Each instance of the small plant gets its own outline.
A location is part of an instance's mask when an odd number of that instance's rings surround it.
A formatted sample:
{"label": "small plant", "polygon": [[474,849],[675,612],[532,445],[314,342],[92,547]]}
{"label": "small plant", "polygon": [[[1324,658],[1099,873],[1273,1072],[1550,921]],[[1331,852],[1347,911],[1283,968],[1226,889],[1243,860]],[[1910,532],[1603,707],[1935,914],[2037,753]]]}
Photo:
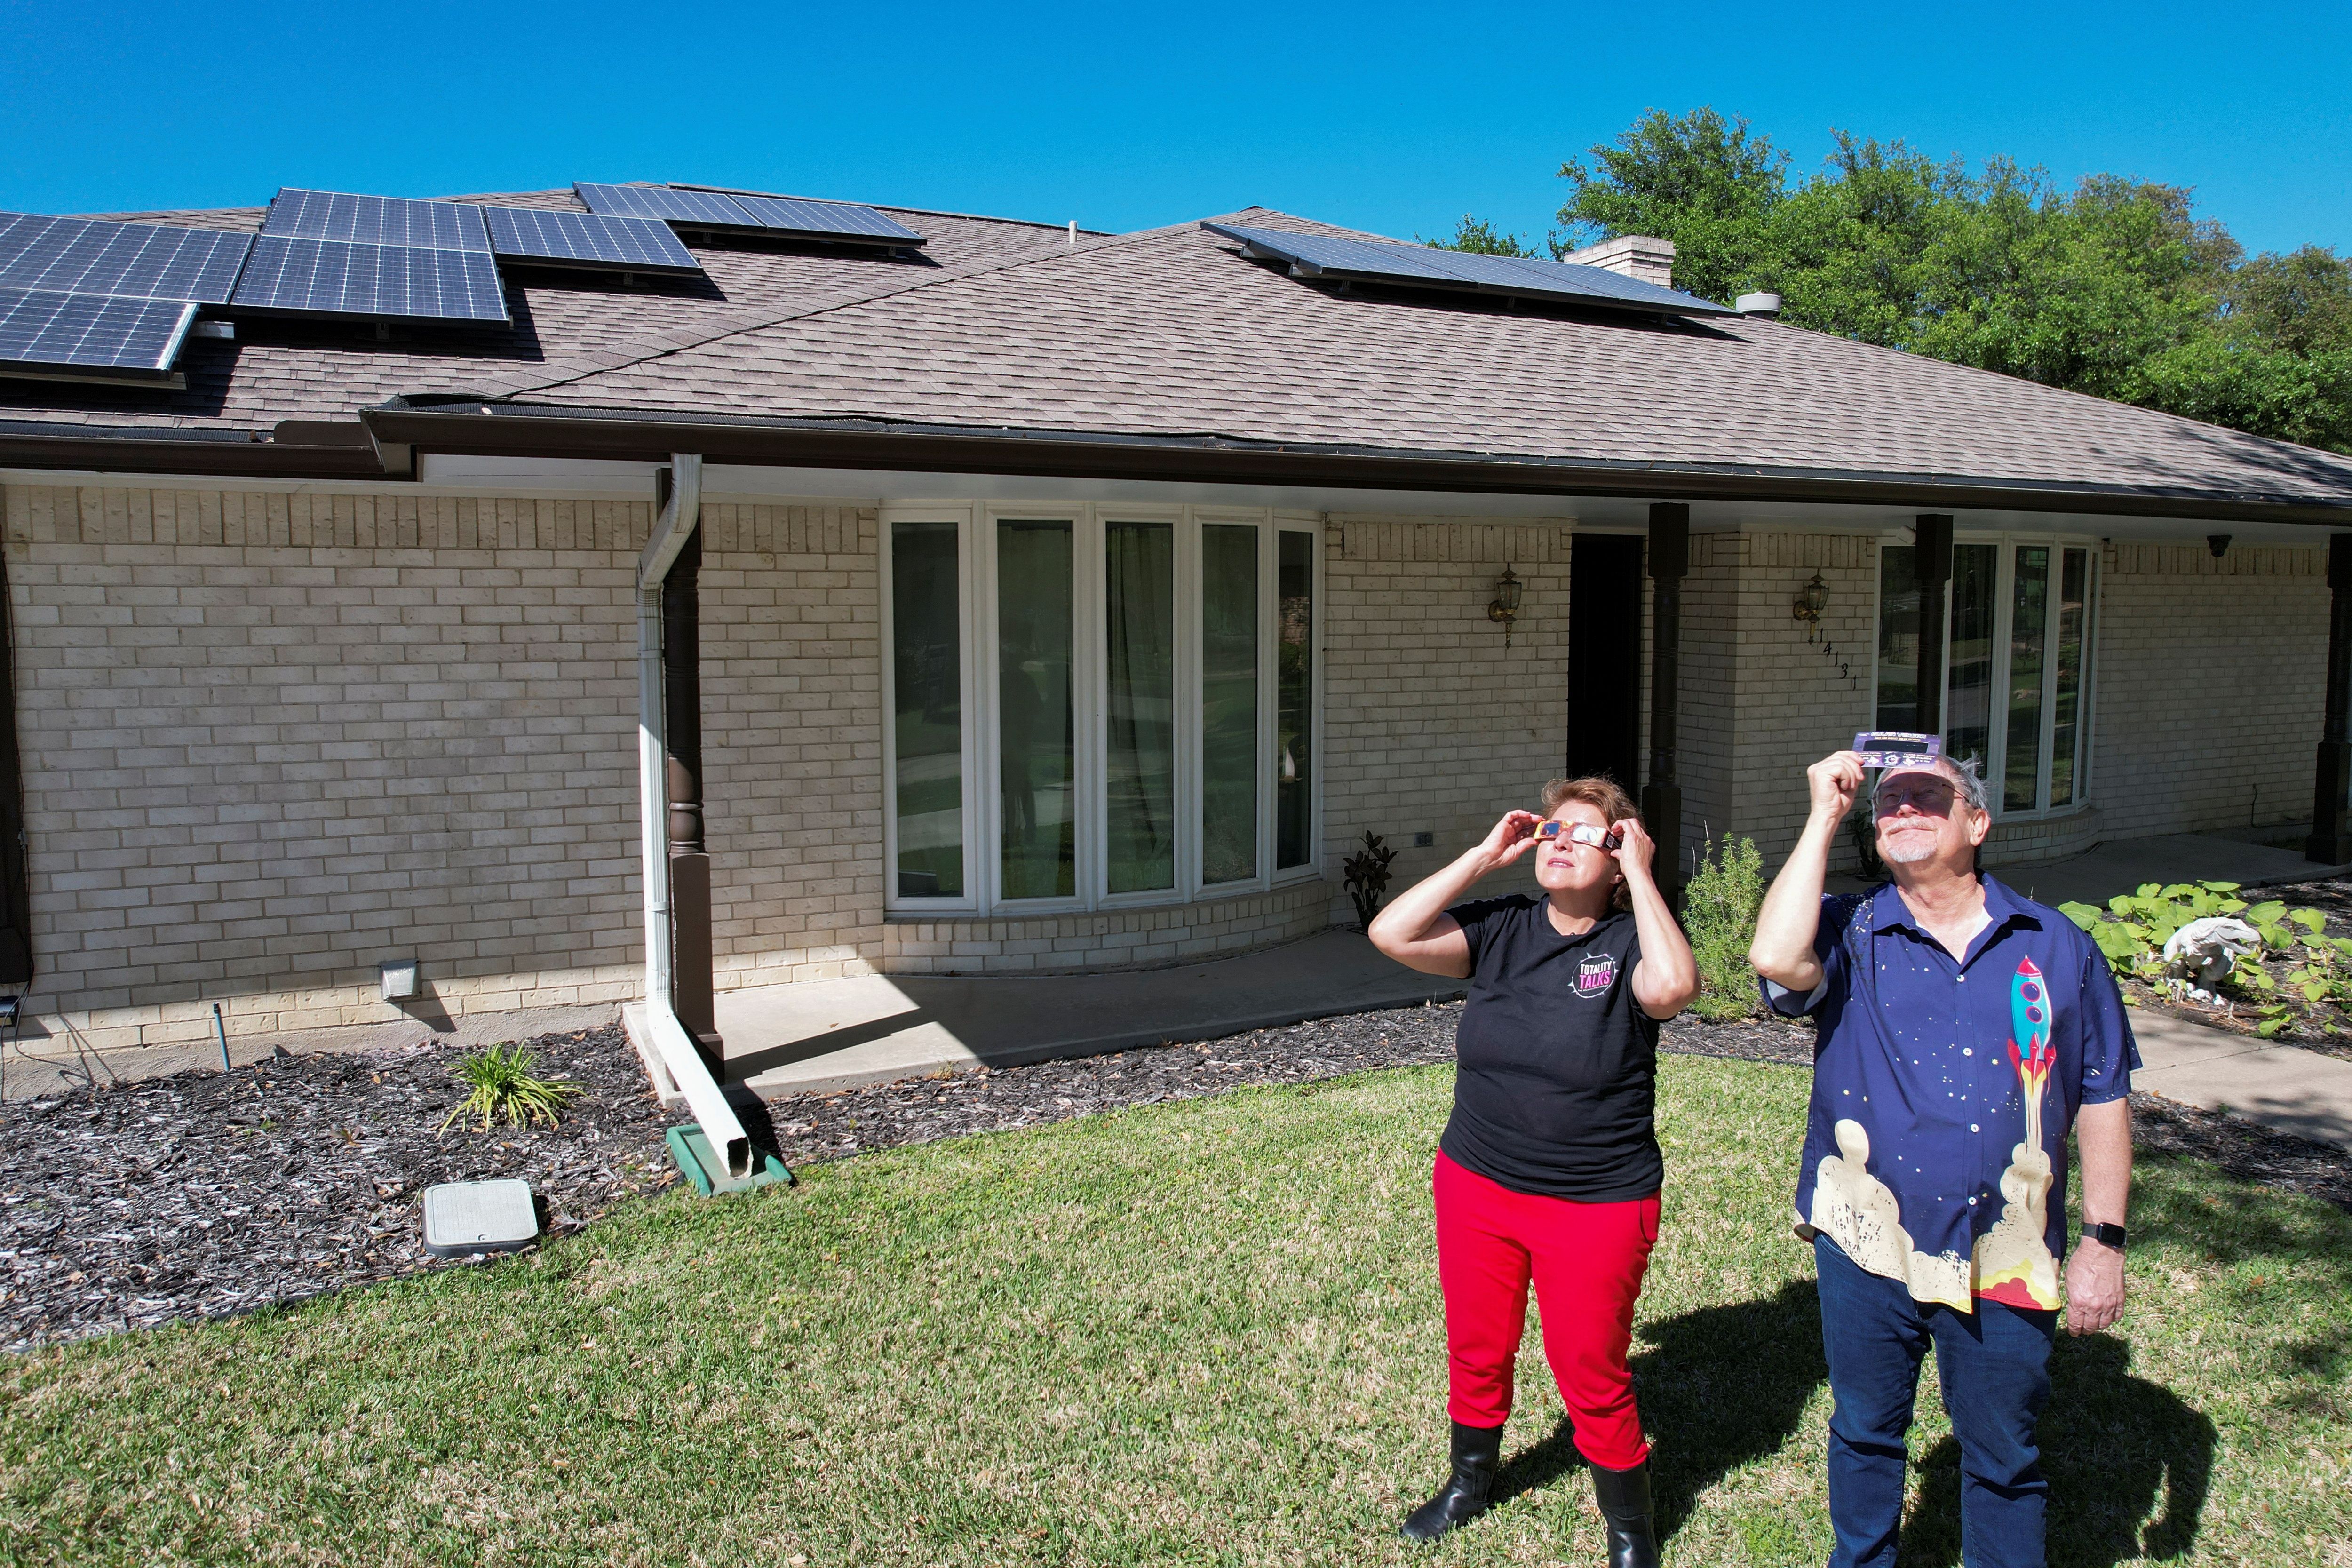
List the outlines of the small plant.
{"label": "small plant", "polygon": [[1723,1021],[1752,1016],[1759,1005],[1757,979],[1747,956],[1765,889],[1762,858],[1751,838],[1732,839],[1727,834],[1719,843],[1704,846],[1693,875],[1684,889],[1683,925],[1699,971],[1700,992],[1691,1007],[1703,1019]]}
{"label": "small plant", "polygon": [[2116,896],[2105,910],[2074,901],[2060,906],[2060,910],[2092,936],[2113,965],[2152,984],[2165,982],[2163,946],[2178,931],[2194,921],[2213,916],[2234,916],[2242,919],[2262,935],[2265,949],[2283,949],[2293,945],[2293,935],[2281,921],[2286,907],[2279,900],[2251,907],[2237,895],[2241,886],[2231,881],[2168,884],[2144,883],[2133,893]]}
{"label": "small plant", "polygon": [[1862,874],[1865,879],[1875,882],[1888,879],[1887,869],[1877,849],[1875,818],[1868,801],[1859,802],[1846,818],[1845,826],[1850,840],[1856,851]]}
{"label": "small plant", "polygon": [[1378,911],[1386,889],[1391,878],[1391,864],[1397,851],[1387,847],[1381,837],[1367,829],[1363,837],[1363,847],[1350,855],[1343,864],[1343,879],[1359,918],[1359,929],[1367,929]]}
{"label": "small plant", "polygon": [[460,1058],[451,1068],[452,1076],[469,1089],[467,1097],[444,1118],[440,1131],[462,1117],[481,1116],[481,1131],[487,1132],[494,1121],[500,1118],[518,1129],[537,1121],[554,1127],[566,1101],[582,1091],[580,1084],[533,1076],[538,1056],[511,1042],[493,1045]]}

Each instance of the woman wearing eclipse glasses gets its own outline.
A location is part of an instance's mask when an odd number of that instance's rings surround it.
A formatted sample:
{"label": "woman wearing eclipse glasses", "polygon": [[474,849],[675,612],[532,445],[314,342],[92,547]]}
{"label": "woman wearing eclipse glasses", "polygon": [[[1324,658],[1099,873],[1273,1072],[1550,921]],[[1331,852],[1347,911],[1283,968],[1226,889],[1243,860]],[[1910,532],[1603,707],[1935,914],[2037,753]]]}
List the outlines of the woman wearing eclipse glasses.
{"label": "woman wearing eclipse glasses", "polygon": [[[1541,795],[1546,815],[1510,810],[1475,848],[1398,898],[1372,921],[1368,934],[1380,951],[1413,969],[1470,981],[1458,1034],[1455,1100],[1434,1161],[1433,1194],[1449,1357],[1452,1472],[1444,1486],[1402,1524],[1409,1539],[1430,1541],[1482,1512],[1492,1497],[1530,1280],[1541,1309],[1544,1350],[1573,1421],[1576,1445],[1591,1462],[1613,1568],[1655,1568],[1645,1444],[1627,1363],[1633,1309],[1657,1230],[1663,1160],[1653,1127],[1657,1025],[1683,1010],[1699,989],[1692,952],[1650,872],[1654,847],[1623,788],[1606,777],[1552,781]],[[1523,894],[1456,903],[1481,878],[1530,856],[1540,897]]]}

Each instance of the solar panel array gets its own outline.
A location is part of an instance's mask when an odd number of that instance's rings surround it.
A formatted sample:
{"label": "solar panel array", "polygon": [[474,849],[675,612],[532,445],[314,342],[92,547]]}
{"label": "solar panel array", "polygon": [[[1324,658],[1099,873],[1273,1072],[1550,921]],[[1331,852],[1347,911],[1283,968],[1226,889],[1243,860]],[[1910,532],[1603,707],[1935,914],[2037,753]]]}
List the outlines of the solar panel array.
{"label": "solar panel array", "polygon": [[667,186],[577,183],[573,188],[593,213],[662,220],[688,226],[756,229],[763,226],[759,219],[724,195],[708,192],[677,190]]}
{"label": "solar panel array", "polygon": [[664,273],[699,273],[700,265],[665,223],[652,219],[558,211],[490,206],[483,208],[495,257],[540,264]]}
{"label": "solar panel array", "polygon": [[924,237],[868,206],[855,204],[808,199],[738,195],[731,198],[769,229],[815,236],[877,239],[901,245],[922,245]]}
{"label": "solar panel array", "polygon": [[217,303],[227,301],[252,237],[248,234],[0,213],[0,287],[48,291]]}
{"label": "solar panel array", "polygon": [[1242,242],[1251,254],[1289,262],[1294,276],[1328,277],[1577,303],[1661,314],[1689,316],[1733,315],[1735,310],[1696,296],[1630,278],[1604,268],[1578,264],[1467,253],[1425,247],[1217,224],[1203,224],[1205,230]]}
{"label": "solar panel array", "polygon": [[231,303],[235,310],[308,316],[347,315],[390,321],[428,321],[504,324],[509,320],[500,275],[489,252],[352,243],[289,237],[265,233],[257,237]]}
{"label": "solar panel array", "polygon": [[426,249],[469,251],[489,254],[492,247],[480,208],[470,204],[373,196],[284,187],[269,205],[261,233],[287,237]]}
{"label": "solar panel array", "polygon": [[94,379],[165,381],[197,309],[194,302],[0,288],[0,373],[78,375]]}
{"label": "solar panel array", "polygon": [[644,185],[579,184],[576,188],[589,214],[286,188],[276,194],[258,235],[0,212],[0,374],[177,381],[171,369],[200,305],[242,313],[466,324],[509,323],[499,261],[651,273],[699,274],[700,265],[672,231],[673,225],[918,247],[924,237],[872,208],[856,204]]}
{"label": "solar panel array", "polygon": [[925,237],[871,207],[853,203],[687,189],[671,186],[578,183],[573,189],[594,213],[658,219],[685,226],[721,228],[902,247],[921,246]]}

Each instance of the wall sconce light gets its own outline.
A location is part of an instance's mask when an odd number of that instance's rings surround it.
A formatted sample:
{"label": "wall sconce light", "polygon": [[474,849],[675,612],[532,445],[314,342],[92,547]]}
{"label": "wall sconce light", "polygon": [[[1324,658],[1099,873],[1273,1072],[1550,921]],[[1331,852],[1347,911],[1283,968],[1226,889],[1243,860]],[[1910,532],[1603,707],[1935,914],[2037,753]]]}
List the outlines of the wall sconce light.
{"label": "wall sconce light", "polygon": [[2209,550],[2213,558],[2219,560],[2224,558],[2231,542],[2231,535],[2224,533],[2215,533],[2208,536]]}
{"label": "wall sconce light", "polygon": [[1496,585],[1496,595],[1487,607],[1488,619],[1505,626],[1507,651],[1510,647],[1515,620],[1522,601],[1522,584],[1507,564]]}
{"label": "wall sconce light", "polygon": [[1809,626],[1809,642],[1817,637],[1820,620],[1829,599],[1829,587],[1817,571],[1795,596],[1792,602],[1792,617]]}

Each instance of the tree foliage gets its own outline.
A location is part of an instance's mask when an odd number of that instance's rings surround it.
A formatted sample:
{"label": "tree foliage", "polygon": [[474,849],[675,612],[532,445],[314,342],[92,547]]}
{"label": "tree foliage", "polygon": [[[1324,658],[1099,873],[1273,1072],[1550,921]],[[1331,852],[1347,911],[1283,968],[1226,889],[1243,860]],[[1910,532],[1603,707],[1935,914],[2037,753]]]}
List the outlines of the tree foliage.
{"label": "tree foliage", "polygon": [[[1651,110],[1610,144],[1560,168],[1571,188],[1551,252],[1631,232],[1674,241],[1676,286],[1717,300],[1763,289],[1783,295],[1783,321],[2306,445],[2352,452],[2352,262],[2317,246],[2250,258],[2220,221],[2197,216],[2189,189],[2108,174],[2088,176],[2070,190],[2001,157],[1973,170],[1959,160],[1937,162],[1900,141],[1884,142],[1841,133],[1820,172],[1792,179],[1790,155],[1743,121],[1704,108],[1678,117]],[[1462,249],[1517,240],[1466,215],[1455,239]]]}

